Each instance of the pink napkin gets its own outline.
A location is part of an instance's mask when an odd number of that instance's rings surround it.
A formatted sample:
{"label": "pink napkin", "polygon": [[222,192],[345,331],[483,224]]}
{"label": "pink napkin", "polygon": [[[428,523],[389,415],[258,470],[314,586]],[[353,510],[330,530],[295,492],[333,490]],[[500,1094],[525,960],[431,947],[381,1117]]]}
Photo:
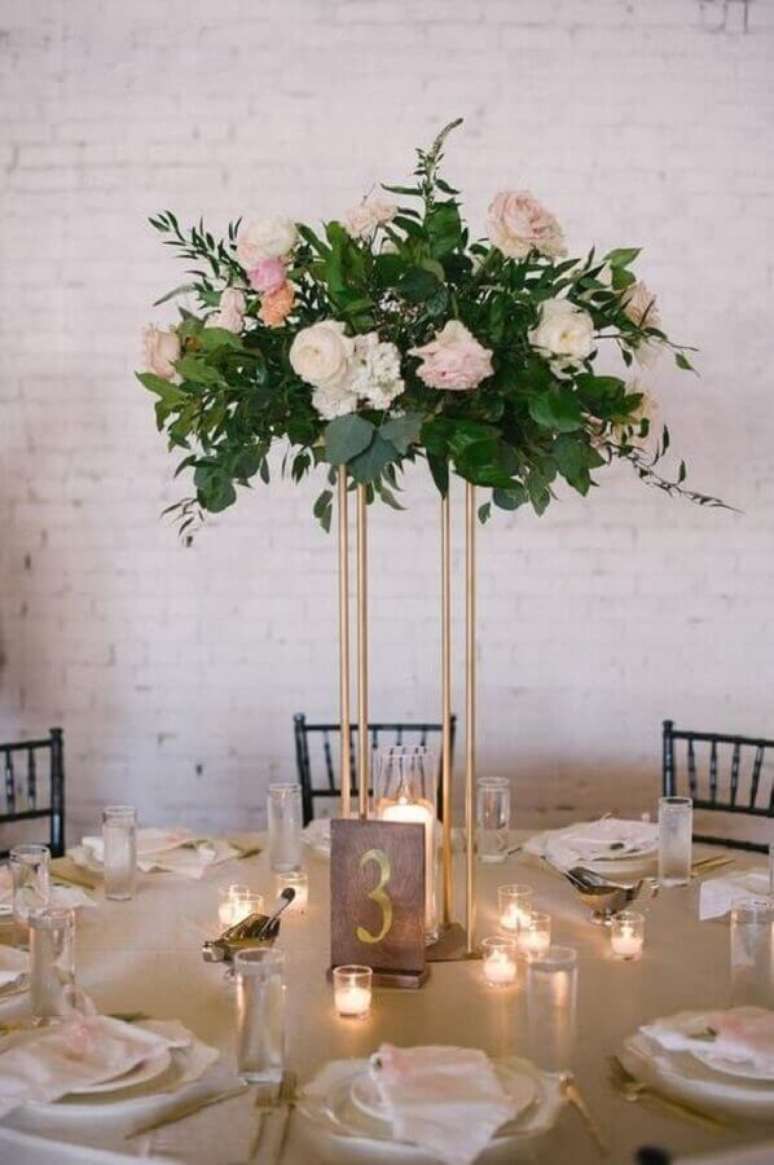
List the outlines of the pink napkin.
{"label": "pink napkin", "polygon": [[[725,1057],[752,1064],[761,1071],[774,1071],[774,1011],[751,1006],[703,1013],[694,1026],[686,1025],[684,1017],[678,1016],[658,1020],[639,1029],[667,1050],[675,1052],[704,1050],[719,1054]],[[714,1039],[705,1038],[710,1031],[716,1034]]]}
{"label": "pink napkin", "polygon": [[449,1165],[469,1165],[488,1144],[497,1129],[515,1116],[518,1106],[509,1098],[499,1081],[488,1057],[480,1050],[438,1046],[402,1048],[384,1043],[371,1059],[371,1069],[381,1097],[392,1123],[393,1134],[397,1139],[412,1142],[428,1150]]}

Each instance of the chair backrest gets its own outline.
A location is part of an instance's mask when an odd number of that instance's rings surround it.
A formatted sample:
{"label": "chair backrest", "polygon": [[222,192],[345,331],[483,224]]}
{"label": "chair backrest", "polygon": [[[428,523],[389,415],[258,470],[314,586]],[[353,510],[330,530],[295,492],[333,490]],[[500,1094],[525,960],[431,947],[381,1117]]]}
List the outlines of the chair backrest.
{"label": "chair backrest", "polygon": [[[316,798],[331,799],[340,797],[338,770],[339,747],[333,748],[340,735],[340,723],[307,723],[305,714],[299,713],[294,716],[294,735],[298,777],[301,784],[304,826],[315,817],[315,802]],[[439,767],[442,763],[441,752],[442,725],[438,723],[413,723],[381,722],[369,724],[368,730],[372,755],[380,748],[392,745],[413,744],[424,748],[433,737],[438,737]],[[353,723],[350,727],[350,750],[349,767],[353,799],[357,797],[356,766],[358,725]],[[316,751],[318,764],[314,767],[316,773],[322,767],[322,774],[317,784],[313,777],[313,754]],[[453,757],[456,717],[451,717],[451,752]],[[316,750],[310,737],[319,742]]]}
{"label": "chair backrest", "polygon": [[[53,857],[63,856],[65,847],[64,826],[64,784],[65,780],[63,734],[62,728],[51,728],[49,738],[0,743],[0,778],[2,782],[2,796],[0,800],[0,825],[50,818],[49,846]],[[48,776],[48,802],[44,807],[39,806],[40,788]],[[8,850],[0,851],[0,857],[7,856]]]}
{"label": "chair backrest", "polygon": [[[692,798],[695,811],[714,811],[735,815],[746,815],[750,818],[774,818],[774,771],[769,759],[774,760],[774,740],[676,729],[672,720],[664,720],[662,742],[663,748],[662,791],[665,796],[687,795]],[[694,834],[696,840],[765,852],[766,843]],[[685,759],[678,761],[677,742],[685,742]]]}

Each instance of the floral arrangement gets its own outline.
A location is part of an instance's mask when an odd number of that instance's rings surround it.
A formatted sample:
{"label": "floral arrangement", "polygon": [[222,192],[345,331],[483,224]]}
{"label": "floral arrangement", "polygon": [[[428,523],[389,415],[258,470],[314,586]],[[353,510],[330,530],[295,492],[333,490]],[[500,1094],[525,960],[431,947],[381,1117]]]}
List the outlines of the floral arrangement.
{"label": "floral arrangement", "polygon": [[[568,257],[563,231],[554,216],[526,191],[500,191],[489,205],[486,238],[472,242],[460,214],[458,192],[439,175],[443,144],[455,120],[419,155],[412,186],[385,186],[319,232],[281,217],[234,222],[217,242],[201,222],[184,233],[170,210],[149,220],[184,259],[195,261],[191,280],[156,302],[193,294],[199,311],[180,310],[181,321],[169,330],[145,329],[145,369],[137,377],[156,397],[156,424],[167,433],[170,447],[186,451],[177,471],[192,468],[196,495],[175,504],[183,532],[207,512],[220,512],[236,500],[236,486],[269,479],[268,452],[277,439],[289,445],[282,465],[296,481],[321,466],[333,486],[338,468],[345,465],[349,481],[398,509],[399,475],[408,463],[425,460],[438,488],[446,493],[450,471],[493,492],[478,511],[484,522],[494,506],[509,511],[528,503],[541,515],[554,497],[553,485],[559,477],[584,496],[595,483],[591,475],[616,459],[626,459],[644,482],[703,504],[722,505],[719,500],[685,489],[685,463],[671,481],[654,469],[670,442],[665,426],[655,438],[653,400],[629,371],[669,351],[681,369],[692,369],[685,347],[673,343],[662,329],[655,297],[631,270],[640,251],[629,247],[583,258]],[[602,344],[615,346],[624,365],[620,377],[594,370]],[[331,522],[333,491],[325,487],[314,510],[326,530]]]}

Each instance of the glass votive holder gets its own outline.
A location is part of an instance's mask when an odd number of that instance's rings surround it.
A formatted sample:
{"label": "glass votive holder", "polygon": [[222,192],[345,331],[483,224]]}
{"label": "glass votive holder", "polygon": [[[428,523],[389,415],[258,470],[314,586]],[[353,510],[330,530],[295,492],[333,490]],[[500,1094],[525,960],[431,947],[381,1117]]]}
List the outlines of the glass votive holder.
{"label": "glass votive holder", "polygon": [[220,889],[219,896],[218,917],[220,926],[224,930],[236,924],[249,915],[251,911],[249,902],[251,891],[249,886],[242,884],[233,884]]}
{"label": "glass votive holder", "polygon": [[66,1012],[68,995],[75,983],[75,913],[73,909],[59,908],[43,908],[31,911],[28,918],[30,941],[30,1001],[33,1017],[40,1022],[60,1017]]}
{"label": "glass votive holder", "polygon": [[133,806],[125,805],[106,806],[102,813],[103,861],[105,897],[112,900],[129,900],[134,896],[136,885],[137,863],[137,812]]}
{"label": "glass votive holder", "polygon": [[48,846],[39,844],[20,844],[11,849],[9,857],[13,888],[12,910],[16,922],[26,925],[31,912],[48,906],[50,898],[50,880],[49,876],[50,854]]}
{"label": "glass votive holder", "polygon": [[502,936],[494,936],[481,941],[482,959],[482,968],[485,980],[489,986],[498,987],[509,987],[515,984],[517,976],[517,946],[516,939]]}
{"label": "glass votive holder", "polygon": [[533,911],[518,931],[518,941],[520,952],[529,958],[543,956],[551,946],[552,919],[548,913]]}
{"label": "glass votive holder", "polygon": [[287,915],[292,914],[305,914],[308,902],[309,882],[307,871],[300,870],[276,875],[276,888],[278,897],[284,888],[290,887],[294,890],[295,896],[283,913]]}
{"label": "glass votive holder", "polygon": [[333,969],[334,1006],[338,1015],[345,1018],[365,1018],[371,1009],[373,972],[369,966],[351,964],[340,966]]}
{"label": "glass votive holder", "polygon": [[644,943],[645,921],[644,915],[636,911],[630,910],[623,910],[611,918],[610,933],[611,948],[615,958],[628,961],[637,960],[641,957]]}
{"label": "glass votive holder", "polygon": [[515,936],[528,921],[532,912],[532,900],[533,892],[532,887],[522,884],[501,885],[498,889],[498,922],[501,933],[508,935]]}

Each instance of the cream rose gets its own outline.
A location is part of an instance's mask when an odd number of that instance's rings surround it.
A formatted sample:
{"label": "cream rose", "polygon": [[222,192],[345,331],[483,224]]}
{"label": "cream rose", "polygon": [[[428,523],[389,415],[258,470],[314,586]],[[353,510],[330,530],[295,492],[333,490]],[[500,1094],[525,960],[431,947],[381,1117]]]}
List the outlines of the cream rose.
{"label": "cream rose", "polygon": [[408,354],[420,357],[422,361],[417,370],[417,375],[427,386],[444,390],[461,391],[471,390],[492,374],[491,351],[483,347],[466,327],[459,320],[449,320],[434,339],[420,348],[410,349]]}
{"label": "cream rose", "polygon": [[582,361],[589,357],[594,347],[594,324],[589,314],[566,299],[550,299],[541,304],[539,324],[528,333],[530,343],[549,357],[552,365],[558,372],[578,367]]}
{"label": "cream rose", "polygon": [[354,340],[345,334],[345,325],[339,321],[327,320],[312,325],[299,332],[294,339],[289,352],[290,363],[297,375],[315,387],[330,392],[343,388],[351,379]]}
{"label": "cream rose", "polygon": [[242,291],[237,288],[229,287],[222,292],[219,303],[219,308],[207,321],[207,327],[218,327],[238,335],[242,331],[246,304],[245,297]]}
{"label": "cream rose", "polygon": [[549,212],[527,191],[505,191],[497,194],[490,205],[487,220],[487,231],[490,241],[507,257],[525,258],[533,249],[548,257],[561,257],[567,254],[562,229],[554,216]]}
{"label": "cream rose", "polygon": [[351,209],[344,215],[343,222],[348,234],[354,239],[367,238],[378,226],[386,224],[394,218],[398,209],[396,204],[376,198],[365,200]]}
{"label": "cream rose", "polygon": [[[661,317],[656,304],[656,297],[643,282],[638,281],[626,288],[621,297],[621,304],[626,315],[639,327],[661,329]],[[656,336],[640,340],[634,351],[635,358],[641,367],[650,367],[655,363],[661,353],[662,343]]]}
{"label": "cream rose", "polygon": [[287,217],[275,216],[251,222],[241,227],[237,239],[236,250],[239,261],[247,271],[254,270],[263,259],[284,258],[296,244],[298,236],[294,223]]}
{"label": "cream rose", "polygon": [[180,359],[181,351],[180,339],[174,331],[166,331],[158,329],[152,325],[148,325],[143,332],[144,360],[147,370],[164,379],[171,380],[176,376],[175,362]]}

